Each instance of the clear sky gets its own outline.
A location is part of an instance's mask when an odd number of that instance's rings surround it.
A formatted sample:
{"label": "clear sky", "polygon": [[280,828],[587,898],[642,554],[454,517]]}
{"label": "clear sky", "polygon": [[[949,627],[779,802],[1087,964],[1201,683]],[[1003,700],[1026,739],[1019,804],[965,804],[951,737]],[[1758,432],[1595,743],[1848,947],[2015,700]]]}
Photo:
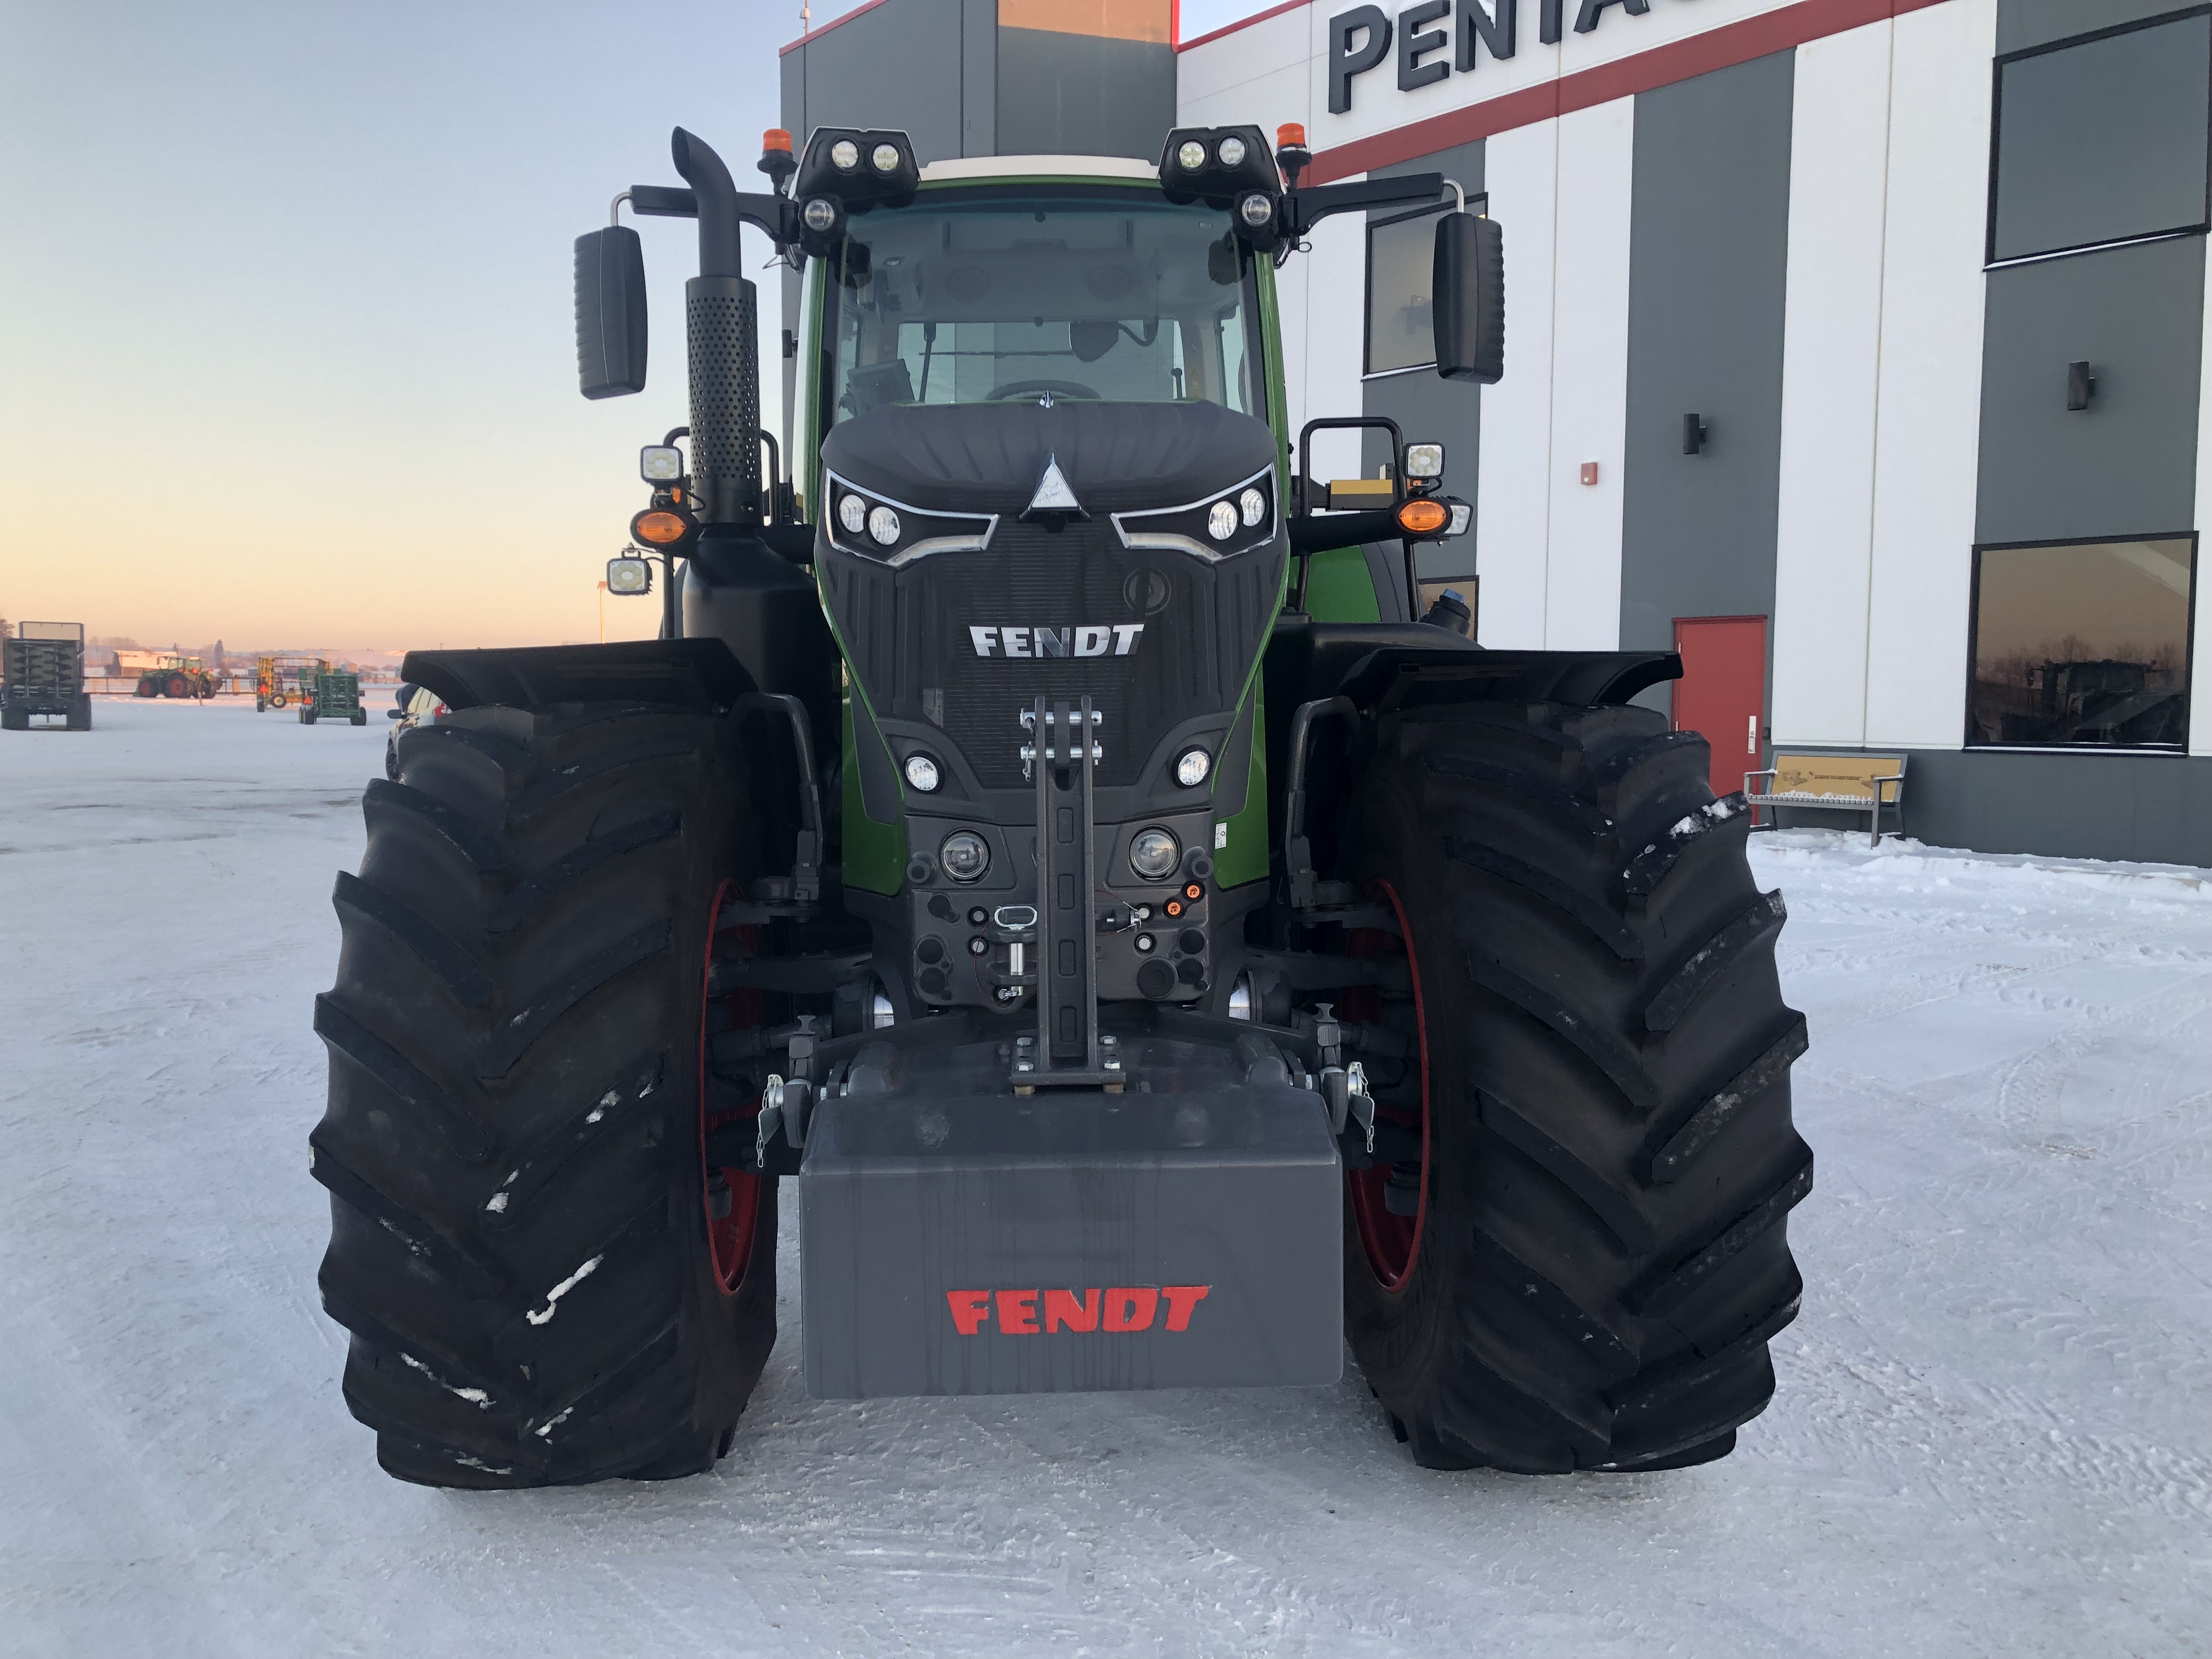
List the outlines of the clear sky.
{"label": "clear sky", "polygon": [[[797,0],[580,4],[569,0],[0,0],[0,616],[68,620],[145,641],[375,648],[532,643],[597,637],[597,580],[643,499],[634,452],[684,421],[680,283],[694,267],[687,222],[643,223],[653,309],[653,367],[645,394],[587,404],[575,392],[570,245],[629,183],[676,183],[666,141],[679,123],[714,143],[743,180],[777,111],[777,48],[799,33]],[[1246,0],[1182,0],[1187,37],[1260,9]],[[651,633],[654,604],[609,601],[609,636]],[[769,251],[748,231],[749,264]],[[848,7],[817,4],[817,25]]]}

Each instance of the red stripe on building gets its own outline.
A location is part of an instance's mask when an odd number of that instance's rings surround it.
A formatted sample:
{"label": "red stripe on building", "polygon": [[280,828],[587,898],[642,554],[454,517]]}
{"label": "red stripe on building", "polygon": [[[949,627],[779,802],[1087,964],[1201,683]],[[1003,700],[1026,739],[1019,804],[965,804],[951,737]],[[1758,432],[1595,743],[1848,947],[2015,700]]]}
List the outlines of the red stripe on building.
{"label": "red stripe on building", "polygon": [[864,0],[861,3],[780,48],[779,55],[785,55],[816,40],[860,15],[884,3],[886,0]]}
{"label": "red stripe on building", "polygon": [[1302,182],[1318,184],[1362,173],[1629,95],[1672,84],[1935,4],[1944,0],[1800,0],[1798,3],[1510,94],[1316,153]]}
{"label": "red stripe on building", "polygon": [[1297,9],[1310,3],[1312,0],[1284,0],[1279,3],[1186,41],[1176,40],[1175,50],[1179,52],[1208,43],[1289,11]]}

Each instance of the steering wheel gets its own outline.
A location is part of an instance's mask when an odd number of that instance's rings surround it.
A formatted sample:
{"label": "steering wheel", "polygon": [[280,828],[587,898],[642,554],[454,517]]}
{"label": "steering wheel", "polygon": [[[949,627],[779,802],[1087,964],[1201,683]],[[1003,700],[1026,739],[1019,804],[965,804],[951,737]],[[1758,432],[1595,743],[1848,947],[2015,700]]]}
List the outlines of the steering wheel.
{"label": "steering wheel", "polygon": [[1055,380],[1031,380],[1009,383],[995,387],[987,394],[985,401],[999,401],[1025,395],[1032,396],[1047,392],[1093,400],[1102,400],[1099,393],[1094,389],[1076,382]]}

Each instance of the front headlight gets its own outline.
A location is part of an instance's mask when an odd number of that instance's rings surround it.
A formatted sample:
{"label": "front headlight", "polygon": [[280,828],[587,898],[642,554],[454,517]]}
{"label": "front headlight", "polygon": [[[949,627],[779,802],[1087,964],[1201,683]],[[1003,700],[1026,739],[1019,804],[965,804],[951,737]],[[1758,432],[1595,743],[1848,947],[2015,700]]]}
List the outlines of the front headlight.
{"label": "front headlight", "polygon": [[1270,468],[1194,502],[1173,507],[1114,514],[1111,520],[1124,546],[1134,550],[1180,551],[1212,561],[1240,554],[1273,541],[1278,533],[1274,471]]}
{"label": "front headlight", "polygon": [[1144,829],[1133,838],[1129,855],[1130,868],[1140,878],[1151,881],[1164,880],[1174,872],[1181,859],[1181,848],[1176,837],[1165,828],[1155,826]]}
{"label": "front headlight", "polygon": [[969,884],[980,879],[988,871],[990,860],[989,846],[980,836],[970,830],[958,830],[947,836],[939,847],[939,863],[945,874],[957,883]]}
{"label": "front headlight", "polygon": [[981,550],[988,547],[998,521],[998,514],[968,514],[932,512],[861,489],[832,472],[828,480],[836,504],[833,521],[825,526],[833,548],[896,567],[933,553]]}

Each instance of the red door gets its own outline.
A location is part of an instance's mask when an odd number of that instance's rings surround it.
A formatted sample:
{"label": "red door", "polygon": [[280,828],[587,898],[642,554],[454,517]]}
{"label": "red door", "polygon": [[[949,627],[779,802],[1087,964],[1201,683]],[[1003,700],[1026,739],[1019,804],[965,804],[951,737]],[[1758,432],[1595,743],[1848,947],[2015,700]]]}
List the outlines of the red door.
{"label": "red door", "polygon": [[1743,790],[1745,773],[1759,769],[1763,741],[1766,618],[1762,616],[1675,619],[1675,647],[1684,660],[1684,677],[1673,686],[1674,727],[1702,733],[1711,745],[1711,784],[1717,797]]}

